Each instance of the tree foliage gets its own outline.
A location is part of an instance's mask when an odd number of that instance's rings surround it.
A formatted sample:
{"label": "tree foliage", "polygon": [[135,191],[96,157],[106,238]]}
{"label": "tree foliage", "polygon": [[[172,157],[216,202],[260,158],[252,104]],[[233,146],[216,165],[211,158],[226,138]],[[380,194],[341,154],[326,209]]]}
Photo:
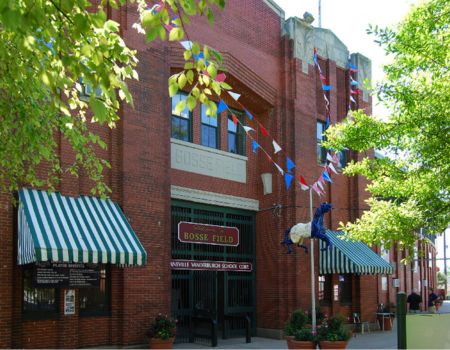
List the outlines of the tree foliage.
{"label": "tree foliage", "polygon": [[327,134],[329,147],[340,149],[345,146],[360,152],[372,149],[384,149],[389,156],[379,159],[364,158],[358,162],[351,162],[344,171],[349,175],[363,175],[371,181],[367,188],[372,197],[367,201],[371,208],[353,223],[341,224],[341,228],[351,237],[373,244],[383,244],[388,248],[394,240],[410,251],[418,237],[419,228],[425,227],[429,233],[440,233],[449,225],[450,209],[450,137],[449,89],[450,33],[449,25],[450,5],[449,0],[431,0],[413,9],[407,17],[395,28],[382,29],[370,26],[369,31],[377,37],[377,41],[393,59],[391,63],[384,67],[385,79],[375,88],[379,99],[391,109],[391,115],[386,119],[369,116],[360,111],[354,113],[341,123],[330,128]]}
{"label": "tree foliage", "polygon": [[[107,7],[118,8],[126,4],[126,0],[103,0],[94,6],[90,0],[8,0],[0,2],[0,139],[0,191],[11,192],[24,185],[55,187],[65,171],[77,176],[82,168],[94,183],[93,193],[106,194],[110,191],[103,178],[105,168],[111,165],[96,155],[96,149],[107,147],[106,143],[93,132],[89,124],[96,123],[114,128],[119,118],[118,113],[121,103],[132,103],[132,97],[127,87],[126,79],[139,79],[135,69],[138,62],[135,51],[127,47],[119,33],[119,23],[107,18]],[[189,16],[205,15],[212,24],[214,18],[212,5],[223,8],[225,0],[163,0],[154,5],[142,0],[134,0],[141,21],[133,26],[145,36],[149,43],[155,39],[177,41],[186,38],[185,25],[189,23]],[[209,100],[211,89],[220,96],[222,88],[229,88],[228,84],[216,80],[217,74],[222,65],[221,54],[212,49],[194,42],[184,55],[186,61],[185,70],[169,79],[169,91],[171,95],[186,86],[193,86],[187,104],[191,110],[198,101],[208,105],[210,114],[215,107]],[[63,165],[58,156],[59,136],[74,150],[74,161]]]}

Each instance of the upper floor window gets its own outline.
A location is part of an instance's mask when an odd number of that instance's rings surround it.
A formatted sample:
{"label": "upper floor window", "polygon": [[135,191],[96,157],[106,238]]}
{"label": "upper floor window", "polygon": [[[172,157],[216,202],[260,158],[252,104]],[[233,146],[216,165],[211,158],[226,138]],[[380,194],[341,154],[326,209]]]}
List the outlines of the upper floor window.
{"label": "upper floor window", "polygon": [[172,113],[171,120],[172,125],[171,130],[171,137],[188,142],[192,142],[192,114],[187,107],[180,112],[176,111],[176,106],[180,100],[186,101],[187,94],[182,93],[178,93],[172,97],[171,102]]}
{"label": "upper floor window", "polygon": [[317,121],[317,127],[316,131],[317,133],[316,137],[317,141],[317,155],[318,163],[323,165],[326,161],[326,156],[327,150],[322,146],[322,142],[326,140],[325,136],[323,134],[325,131],[325,126],[326,126],[325,122],[319,121]]}
{"label": "upper floor window", "polygon": [[[245,135],[243,129],[239,123],[235,124],[232,119],[232,115],[228,115],[228,152],[229,152],[241,155],[245,155]],[[243,118],[243,112],[233,111],[233,113],[241,122]]]}
{"label": "upper floor window", "polygon": [[210,116],[206,114],[207,107],[202,104],[201,107],[201,144],[208,147],[215,148],[219,148],[219,123],[218,116]]}
{"label": "upper floor window", "polygon": [[348,162],[348,149],[343,149],[343,150],[339,152],[339,167],[342,168],[346,167],[346,166]]}

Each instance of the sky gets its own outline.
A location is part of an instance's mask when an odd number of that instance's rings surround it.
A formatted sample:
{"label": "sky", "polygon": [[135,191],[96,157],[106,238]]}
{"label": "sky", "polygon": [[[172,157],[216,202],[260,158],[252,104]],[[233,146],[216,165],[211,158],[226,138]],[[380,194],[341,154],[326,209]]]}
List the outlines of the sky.
{"label": "sky", "polygon": [[[372,81],[378,81],[382,78],[383,74],[381,66],[390,60],[384,55],[383,49],[374,42],[374,37],[367,34],[366,30],[369,24],[376,25],[383,27],[395,25],[408,13],[412,6],[421,2],[420,0],[321,0],[322,14],[322,27],[332,30],[343,42],[347,47],[351,53],[359,52],[372,60]],[[285,12],[287,18],[296,16],[302,18],[305,11],[310,13],[314,16],[315,20],[312,24],[315,28],[319,26],[318,15],[318,6],[319,0],[274,0]],[[374,99],[374,107],[373,114],[384,116],[388,113],[386,109],[378,105]]]}

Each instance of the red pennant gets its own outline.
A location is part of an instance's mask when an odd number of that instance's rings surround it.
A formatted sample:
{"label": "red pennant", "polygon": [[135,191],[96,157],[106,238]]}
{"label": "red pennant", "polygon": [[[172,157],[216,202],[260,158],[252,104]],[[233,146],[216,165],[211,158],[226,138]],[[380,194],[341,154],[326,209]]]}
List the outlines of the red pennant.
{"label": "red pennant", "polygon": [[216,79],[214,79],[218,82],[222,82],[225,81],[226,77],[227,76],[223,73],[219,73],[216,77]]}
{"label": "red pennant", "polygon": [[238,120],[236,116],[233,114],[232,115],[232,120],[235,125],[237,125],[238,124]]}
{"label": "red pennant", "polygon": [[328,84],[327,83],[326,77],[322,74],[320,74],[320,78],[324,84]]}
{"label": "red pennant", "polygon": [[260,124],[260,129],[262,133],[264,136],[268,136],[269,134],[267,130]]}

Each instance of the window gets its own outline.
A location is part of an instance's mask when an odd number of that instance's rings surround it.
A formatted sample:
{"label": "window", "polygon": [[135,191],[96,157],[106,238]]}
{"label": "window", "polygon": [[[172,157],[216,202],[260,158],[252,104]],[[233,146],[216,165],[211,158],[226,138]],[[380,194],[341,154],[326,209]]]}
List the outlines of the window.
{"label": "window", "polygon": [[36,318],[43,318],[52,317],[58,313],[57,290],[54,288],[39,288],[33,287],[33,265],[30,265],[23,268],[23,302],[22,311],[25,317]]}
{"label": "window", "polygon": [[109,315],[110,311],[110,272],[109,268],[101,267],[99,275],[99,287],[81,288],[79,290],[79,294],[80,316],[96,316]]}
{"label": "window", "polygon": [[[245,141],[244,132],[240,124],[235,125],[232,119],[232,115],[228,115],[228,152],[234,153],[236,154],[245,155]],[[233,113],[241,122],[243,117],[243,112],[233,111]]]}
{"label": "window", "polygon": [[182,100],[185,101],[187,95],[183,93],[179,93],[172,97],[171,103],[172,113],[172,126],[171,137],[177,139],[189,142],[192,142],[192,129],[191,125],[192,115],[187,107],[182,111],[180,113],[176,113],[175,108],[178,102]]}
{"label": "window", "polygon": [[208,147],[215,148],[219,148],[219,139],[218,116],[210,116],[206,114],[207,107],[202,104],[201,107],[201,144]]}
{"label": "window", "polygon": [[[83,78],[79,78],[79,82],[81,85],[82,90],[81,93],[81,97],[88,97],[92,95],[92,90],[91,85],[83,83]],[[95,95],[96,97],[100,97],[102,92],[100,87],[98,85],[95,90]]]}
{"label": "window", "polygon": [[332,286],[331,275],[319,275],[318,292],[319,297],[319,301],[321,305],[327,305],[331,304],[332,290],[331,292]]}
{"label": "window", "polygon": [[339,166],[340,168],[344,168],[348,163],[348,149],[345,149],[339,152]]}
{"label": "window", "polygon": [[342,275],[339,275],[339,299],[341,304],[351,304],[352,302],[352,275],[350,274],[346,274]]}
{"label": "window", "polygon": [[323,147],[322,146],[322,141],[323,141],[327,140],[323,134],[325,131],[325,126],[326,126],[325,122],[319,121],[317,121],[317,136],[316,134],[317,142],[317,151],[318,163],[323,165],[326,161],[326,156],[327,150]]}

